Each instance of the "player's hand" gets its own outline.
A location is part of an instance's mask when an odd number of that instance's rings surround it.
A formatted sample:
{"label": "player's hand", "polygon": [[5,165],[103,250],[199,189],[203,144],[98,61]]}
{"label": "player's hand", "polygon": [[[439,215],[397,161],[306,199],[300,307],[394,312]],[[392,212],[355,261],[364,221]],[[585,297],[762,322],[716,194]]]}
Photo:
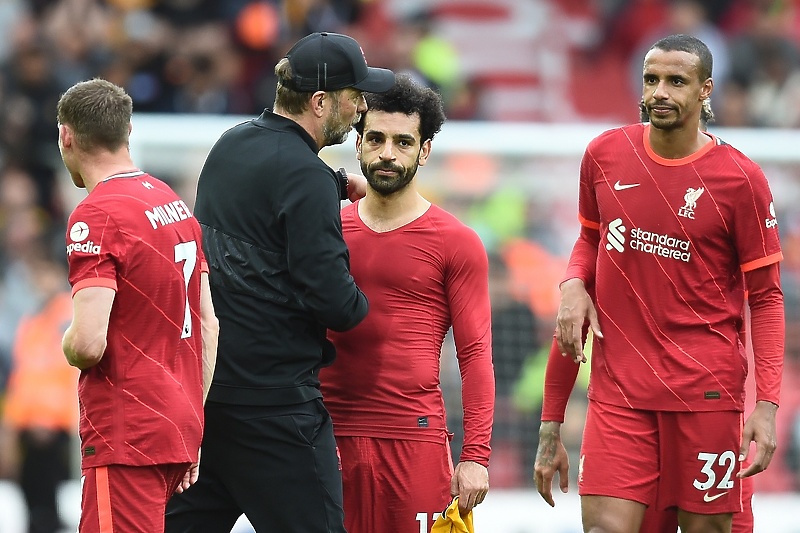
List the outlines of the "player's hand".
{"label": "player's hand", "polygon": [[552,491],[552,484],[556,471],[559,475],[559,483],[562,493],[567,493],[569,484],[568,478],[569,464],[568,456],[560,437],[560,422],[548,421],[543,421],[540,426],[538,446],[534,470],[534,479],[538,492],[551,507],[555,506]]}
{"label": "player's hand", "polygon": [[751,464],[745,469],[737,473],[737,477],[742,478],[748,477],[763,471],[769,466],[777,446],[776,433],[776,414],[778,406],[770,402],[764,401],[758,401],[753,412],[745,422],[739,458],[740,462],[745,460],[749,454],[750,442],[756,442],[756,452]]}
{"label": "player's hand", "polygon": [[464,461],[458,463],[454,470],[454,474],[451,480],[451,497],[459,496],[459,501],[458,506],[461,514],[466,514],[476,505],[481,503],[484,499],[489,489],[489,477],[487,468],[478,463],[470,461]]}
{"label": "player's hand", "polygon": [[199,471],[200,451],[198,451],[198,462],[192,463],[185,473],[183,478],[177,487],[175,492],[179,494],[186,490],[198,480],[199,476]]}
{"label": "player's hand", "polygon": [[367,184],[366,178],[359,174],[347,173],[348,179],[348,186],[347,188],[348,198],[352,203],[366,196]]}
{"label": "player's hand", "polygon": [[582,330],[584,322],[588,319],[591,328],[595,336],[599,338],[603,337],[600,328],[595,307],[581,279],[577,278],[572,278],[561,284],[561,295],[555,334],[556,341],[563,356],[569,356],[577,363],[587,362],[583,351]]}

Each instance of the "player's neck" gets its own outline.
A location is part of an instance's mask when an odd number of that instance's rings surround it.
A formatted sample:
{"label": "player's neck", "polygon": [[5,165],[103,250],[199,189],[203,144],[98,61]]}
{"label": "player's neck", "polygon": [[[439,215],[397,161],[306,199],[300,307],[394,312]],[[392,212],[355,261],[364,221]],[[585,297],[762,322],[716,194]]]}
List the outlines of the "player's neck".
{"label": "player's neck", "polygon": [[698,127],[688,127],[670,130],[664,130],[656,128],[650,125],[648,138],[650,146],[654,153],[663,158],[668,159],[679,159],[690,156],[698,151],[705,145],[712,140],[709,136],[700,131]]}
{"label": "player's neck", "polygon": [[412,182],[409,186],[389,196],[383,196],[368,188],[366,197],[361,200],[358,205],[358,214],[363,223],[375,232],[386,232],[394,230],[406,225],[420,217],[427,211],[431,204],[417,192]]}
{"label": "player's neck", "polygon": [[122,173],[133,171],[137,169],[133,162],[127,149],[125,149],[115,152],[104,152],[87,156],[81,166],[80,173],[87,191],[90,192],[102,181],[111,176]]}

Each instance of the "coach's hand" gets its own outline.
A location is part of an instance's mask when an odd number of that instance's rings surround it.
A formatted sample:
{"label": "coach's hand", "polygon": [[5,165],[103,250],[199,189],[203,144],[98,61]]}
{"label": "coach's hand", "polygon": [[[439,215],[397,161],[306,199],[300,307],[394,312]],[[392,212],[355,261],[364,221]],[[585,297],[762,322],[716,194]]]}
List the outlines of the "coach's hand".
{"label": "coach's hand", "polygon": [[483,501],[489,489],[489,477],[487,468],[478,463],[470,461],[464,461],[459,463],[455,468],[454,474],[451,480],[451,497],[459,496],[459,513],[466,514],[475,506]]}
{"label": "coach's hand", "polygon": [[596,310],[582,280],[578,278],[573,278],[561,283],[561,296],[557,319],[557,326],[555,332],[555,336],[559,349],[563,356],[569,356],[577,363],[586,362],[586,358],[583,352],[583,345],[582,330],[584,323],[588,318],[592,331],[596,337],[602,338]]}
{"label": "coach's hand", "polygon": [[539,439],[534,470],[534,478],[537,490],[542,497],[551,507],[556,506],[552,494],[552,483],[556,472],[558,472],[560,488],[563,493],[568,493],[568,480],[569,462],[567,453],[560,437],[560,422],[550,421],[542,421],[540,426]]}
{"label": "coach's hand", "polygon": [[175,492],[179,494],[186,490],[199,479],[199,472],[200,450],[198,452],[198,462],[192,463],[179,484],[176,489]]}

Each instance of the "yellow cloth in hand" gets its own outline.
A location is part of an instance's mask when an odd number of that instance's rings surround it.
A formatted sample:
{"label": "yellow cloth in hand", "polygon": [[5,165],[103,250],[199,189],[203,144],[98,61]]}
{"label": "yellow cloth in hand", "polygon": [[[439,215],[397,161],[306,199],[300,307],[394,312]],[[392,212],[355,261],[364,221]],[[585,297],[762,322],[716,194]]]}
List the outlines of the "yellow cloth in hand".
{"label": "yellow cloth in hand", "polygon": [[460,513],[458,507],[458,497],[455,497],[441,516],[437,518],[433,525],[430,533],[474,533],[472,510],[463,517]]}

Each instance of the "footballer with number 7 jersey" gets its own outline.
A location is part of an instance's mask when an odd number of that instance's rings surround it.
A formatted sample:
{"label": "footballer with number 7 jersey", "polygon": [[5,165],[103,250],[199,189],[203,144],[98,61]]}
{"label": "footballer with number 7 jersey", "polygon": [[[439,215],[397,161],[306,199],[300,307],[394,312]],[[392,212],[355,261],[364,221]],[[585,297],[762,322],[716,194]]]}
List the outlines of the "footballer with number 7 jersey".
{"label": "footballer with number 7 jersey", "polygon": [[[712,118],[709,101],[713,89],[711,53],[703,42],[688,35],[673,35],[656,42],[644,58],[642,112],[648,122],[610,130],[595,138],[586,149],[580,168],[579,217],[582,227],[562,286],[556,336],[561,353],[577,361],[583,360],[581,330],[587,320],[594,334],[588,410],[578,475],[584,530],[637,533],[647,506],[677,510],[681,530],[730,532],[732,514],[742,510],[742,480],[768,467],[775,449],[775,423],[783,361],[784,325],[778,262],[782,259],[773,200],[764,172],[746,156],[710,133],[701,131],[701,121]],[[745,298],[750,306],[756,392],[754,412],[744,421],[744,383],[748,371],[743,340]],[[559,423],[543,416],[541,438],[556,443]],[[751,441],[757,445],[748,467],[743,466]],[[537,477],[544,462],[537,456]]]}
{"label": "footballer with number 7 jersey", "polygon": [[67,253],[73,300],[73,319],[62,340],[67,362],[81,370],[79,385],[82,491],[80,533],[163,533],[166,502],[173,492],[185,490],[197,479],[200,443],[203,429],[203,404],[214,371],[218,326],[213,308],[202,247],[200,226],[184,202],[163,182],[136,168],[131,160],[128,141],[131,128],[132,100],[123,89],[101,78],[78,83],[65,92],[58,102],[59,146],[63,161],[75,185],[89,192],[70,215],[67,236]]}

